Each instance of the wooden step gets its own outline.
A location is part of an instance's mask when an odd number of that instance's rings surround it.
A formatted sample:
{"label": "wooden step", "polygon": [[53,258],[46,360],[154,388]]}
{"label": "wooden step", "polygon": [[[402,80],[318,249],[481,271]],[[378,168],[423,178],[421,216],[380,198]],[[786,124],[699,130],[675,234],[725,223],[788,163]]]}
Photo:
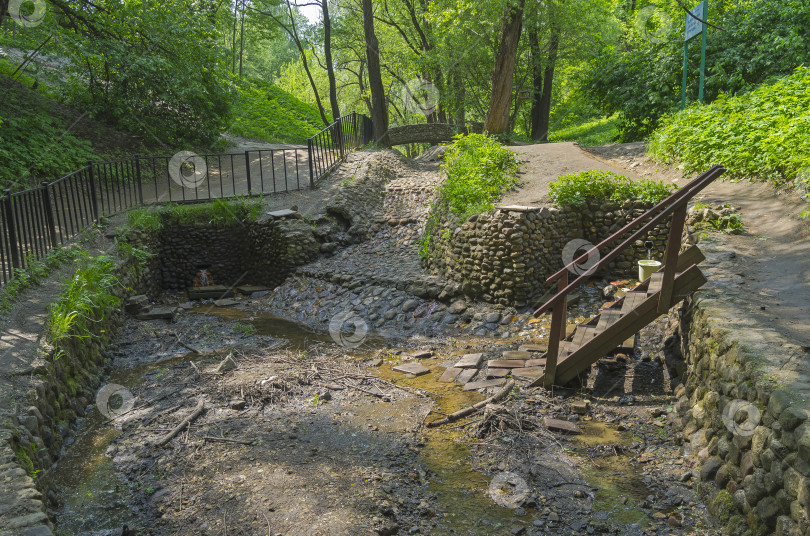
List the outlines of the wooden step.
{"label": "wooden step", "polygon": [[578,348],[591,339],[598,333],[598,328],[592,326],[580,325],[576,330],[573,335],[572,342],[572,347]]}
{"label": "wooden step", "polygon": [[[658,294],[652,294],[640,302],[632,309],[632,313],[621,315],[620,311],[610,310],[603,311],[601,316],[614,316],[614,321],[605,320],[606,329],[602,330],[567,356],[560,355],[555,373],[555,384],[563,385],[572,380],[581,372],[635,333],[658,317]],[[681,274],[677,275],[673,283],[673,292],[669,307],[674,305],[706,283],[706,279],[697,266],[693,265]],[[530,387],[544,385],[544,376],[531,383]],[[615,318],[616,313],[619,317]]]}
{"label": "wooden step", "polygon": [[636,306],[647,298],[647,292],[630,292],[625,295],[624,300],[620,309],[622,314],[626,314],[633,310]]}
{"label": "wooden step", "polygon": [[659,271],[653,273],[649,279],[649,282],[647,290],[647,294],[650,295],[660,292],[663,284],[664,275],[663,271]]}
{"label": "wooden step", "polygon": [[607,309],[603,310],[599,316],[599,321],[597,324],[597,330],[603,331],[622,317],[622,311],[619,309]]}

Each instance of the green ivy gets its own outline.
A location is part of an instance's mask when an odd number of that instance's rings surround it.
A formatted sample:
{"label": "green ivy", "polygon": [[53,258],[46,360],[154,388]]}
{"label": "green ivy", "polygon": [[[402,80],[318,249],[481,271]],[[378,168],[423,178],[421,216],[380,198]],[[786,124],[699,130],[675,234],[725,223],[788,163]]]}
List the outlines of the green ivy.
{"label": "green ivy", "polygon": [[662,182],[649,179],[634,181],[628,177],[611,171],[603,170],[592,170],[574,174],[563,175],[549,185],[549,195],[554,203],[560,207],[571,206],[581,206],[590,200],[599,202],[609,200],[616,202],[622,202],[626,200],[639,200],[645,202],[658,202],[669,196],[676,187],[672,185],[667,185]]}

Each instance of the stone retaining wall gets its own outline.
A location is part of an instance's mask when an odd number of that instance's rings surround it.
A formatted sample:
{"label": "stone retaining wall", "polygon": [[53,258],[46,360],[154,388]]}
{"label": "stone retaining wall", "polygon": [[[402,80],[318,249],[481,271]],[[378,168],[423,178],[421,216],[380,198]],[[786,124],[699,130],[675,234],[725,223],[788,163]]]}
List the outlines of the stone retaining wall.
{"label": "stone retaining wall", "polygon": [[734,304],[702,291],[682,306],[674,346],[683,356],[685,383],[675,393],[679,397],[676,408],[683,428],[684,454],[695,462],[699,470],[700,488],[712,513],[722,520],[725,534],[745,534],[810,535],[810,437],[809,406],[804,396],[810,387],[801,370],[808,357],[804,349],[788,342],[773,330],[753,323]]}
{"label": "stone retaining wall", "polygon": [[[66,437],[70,436],[75,419],[84,414],[88,405],[94,402],[96,388],[105,372],[105,364],[109,360],[103,350],[123,324],[123,312],[117,307],[108,311],[104,321],[93,326],[95,332],[93,337],[74,338],[63,344],[64,355],[56,357],[54,350],[42,342],[38,348],[39,355],[32,357],[31,370],[17,377],[19,397],[16,414],[5,417],[0,428],[0,534],[31,536],[46,536],[52,534],[52,526],[46,513],[47,494],[50,486],[48,470],[59,456]],[[152,290],[152,278],[144,277],[146,272],[137,268],[134,259],[119,263],[117,273],[120,283],[116,294],[122,298],[134,289],[135,293],[146,293]]]}
{"label": "stone retaining wall", "polygon": [[270,218],[259,222],[237,223],[220,228],[214,228],[201,224],[165,226],[160,233],[158,251],[162,287],[171,290],[183,290],[194,285],[193,281],[200,268],[205,267],[217,285],[254,284],[274,287],[282,282],[294,267],[304,264],[318,254],[320,245],[314,237],[312,227],[299,217]]}
{"label": "stone retaining wall", "polygon": [[[465,296],[507,306],[524,307],[533,303],[550,289],[545,282],[547,277],[561,268],[563,248],[572,240],[581,239],[596,244],[654,205],[637,201],[627,201],[622,204],[609,202],[595,203],[573,208],[502,207],[492,212],[473,216],[459,227],[435,237],[429,262],[430,270],[460,284]],[[636,260],[647,256],[643,241],[649,239],[655,243],[653,257],[660,260],[665,246],[668,226],[662,224],[645,238],[636,242],[635,246],[609,264],[608,270],[611,275],[630,278],[637,278]]]}

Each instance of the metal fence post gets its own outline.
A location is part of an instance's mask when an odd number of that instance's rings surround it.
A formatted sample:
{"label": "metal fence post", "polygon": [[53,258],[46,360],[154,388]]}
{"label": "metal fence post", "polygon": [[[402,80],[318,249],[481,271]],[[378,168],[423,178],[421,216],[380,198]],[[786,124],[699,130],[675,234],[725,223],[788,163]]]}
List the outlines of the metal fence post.
{"label": "metal fence post", "polygon": [[143,196],[142,179],[140,163],[140,159],[137,155],[135,158],[136,170],[136,180],[139,199],[139,204],[141,207],[144,203]]}
{"label": "metal fence post", "polygon": [[314,188],[314,183],[313,160],[313,142],[311,138],[307,140],[308,142],[308,159],[310,179],[310,185],[313,190]]}
{"label": "metal fence post", "polygon": [[99,212],[98,207],[97,192],[95,184],[95,179],[93,169],[93,163],[89,161],[88,165],[89,175],[89,183],[91,195],[91,203],[93,214],[93,218],[95,222],[99,222]]}
{"label": "metal fence post", "polygon": [[55,223],[53,210],[51,200],[49,184],[47,181],[43,181],[42,184],[41,193],[43,197],[43,205],[46,223],[47,225],[52,247],[54,248],[58,246],[56,235]]}
{"label": "metal fence post", "polygon": [[6,226],[8,230],[10,255],[11,255],[12,268],[20,268],[20,262],[14,214],[14,206],[11,199],[11,190],[7,188],[4,192],[4,197],[3,201],[5,205]]}
{"label": "metal fence post", "polygon": [[251,179],[251,173],[250,164],[249,151],[245,151],[246,178],[247,180],[247,195],[250,196],[252,188]]}

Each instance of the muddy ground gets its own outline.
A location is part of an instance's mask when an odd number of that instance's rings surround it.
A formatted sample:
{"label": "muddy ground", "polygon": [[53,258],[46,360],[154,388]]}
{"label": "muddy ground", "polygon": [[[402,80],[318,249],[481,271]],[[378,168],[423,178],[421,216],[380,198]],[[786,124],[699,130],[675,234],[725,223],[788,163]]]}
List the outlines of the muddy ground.
{"label": "muddy ground", "polygon": [[[119,534],[125,524],[132,534],[153,535],[184,534],[329,535],[352,534],[712,534],[704,506],[697,501],[693,469],[683,464],[668,417],[672,403],[671,386],[660,349],[667,326],[662,322],[645,329],[636,351],[595,364],[585,386],[551,393],[516,387],[507,399],[469,418],[431,429],[427,423],[485,398],[493,392],[463,391],[458,383],[438,383],[441,372],[463,354],[483,351],[489,359],[526,343],[543,343],[545,321],[526,325],[522,336],[496,342],[486,338],[445,336],[381,339],[371,332],[362,346],[349,350],[334,343],[329,335],[258,313],[258,301],[247,300],[235,309],[200,305],[173,321],[128,321],[119,343],[111,350],[115,365],[107,382],[125,386],[133,397],[130,411],[110,420],[91,406],[54,474],[60,491],[53,494],[58,534]],[[567,435],[547,430],[545,416],[576,423],[582,435]],[[395,371],[392,367],[417,359],[431,372],[415,378]],[[161,447],[159,442],[203,401],[204,411]],[[114,418],[123,400],[113,397],[108,404]]]}

